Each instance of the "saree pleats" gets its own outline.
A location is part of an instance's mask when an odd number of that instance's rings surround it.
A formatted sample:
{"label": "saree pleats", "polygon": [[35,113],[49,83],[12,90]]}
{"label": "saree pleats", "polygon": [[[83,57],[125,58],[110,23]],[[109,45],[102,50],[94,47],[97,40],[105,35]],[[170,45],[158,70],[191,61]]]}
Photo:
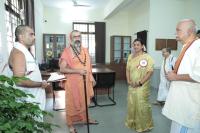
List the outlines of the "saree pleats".
{"label": "saree pleats", "polygon": [[128,96],[128,111],[126,120],[125,125],[129,128],[136,130],[138,132],[147,131],[145,130],[152,129],[153,127],[152,113],[151,106],[148,101],[149,91],[148,87],[143,87],[136,89],[131,88],[133,87],[129,87]]}

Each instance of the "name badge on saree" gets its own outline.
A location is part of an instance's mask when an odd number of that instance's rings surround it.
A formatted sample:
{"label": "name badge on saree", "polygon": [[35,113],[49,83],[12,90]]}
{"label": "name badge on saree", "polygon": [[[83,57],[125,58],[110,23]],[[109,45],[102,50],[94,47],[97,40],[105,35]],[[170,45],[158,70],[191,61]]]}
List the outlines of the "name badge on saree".
{"label": "name badge on saree", "polygon": [[146,67],[148,63],[147,60],[143,59],[141,60],[140,61],[138,67],[139,70],[141,67]]}

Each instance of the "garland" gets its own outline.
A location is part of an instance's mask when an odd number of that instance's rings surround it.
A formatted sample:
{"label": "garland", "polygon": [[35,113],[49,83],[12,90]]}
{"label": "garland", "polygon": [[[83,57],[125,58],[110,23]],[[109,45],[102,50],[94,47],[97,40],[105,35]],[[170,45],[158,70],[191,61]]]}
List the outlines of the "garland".
{"label": "garland", "polygon": [[86,66],[86,55],[84,51],[84,61],[81,60],[79,56],[80,52],[78,50],[77,52],[77,48],[76,50],[72,45],[71,47],[72,49],[79,61],[82,65]]}

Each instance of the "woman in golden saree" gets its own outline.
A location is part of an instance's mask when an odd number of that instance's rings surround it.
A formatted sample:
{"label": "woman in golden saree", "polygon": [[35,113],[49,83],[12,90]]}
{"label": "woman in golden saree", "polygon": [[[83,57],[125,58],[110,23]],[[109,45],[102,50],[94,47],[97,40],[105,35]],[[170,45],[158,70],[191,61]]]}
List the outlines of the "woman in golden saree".
{"label": "woman in golden saree", "polygon": [[127,63],[126,74],[128,86],[128,95],[127,100],[128,102],[127,107],[128,105],[128,110],[126,119],[125,124],[128,128],[135,130],[138,132],[142,132],[150,130],[153,128],[153,124],[151,106],[148,100],[148,98],[150,94],[150,78],[153,72],[153,68],[154,62],[152,58],[148,54],[144,52],[144,45],[141,39],[135,39],[132,45],[133,50],[135,51],[133,53],[129,55]]}

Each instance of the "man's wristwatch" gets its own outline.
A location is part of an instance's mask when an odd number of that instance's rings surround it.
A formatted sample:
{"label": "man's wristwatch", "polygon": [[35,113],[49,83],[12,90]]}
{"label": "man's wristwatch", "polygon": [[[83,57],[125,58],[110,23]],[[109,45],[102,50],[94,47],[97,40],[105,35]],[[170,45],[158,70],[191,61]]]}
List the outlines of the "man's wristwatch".
{"label": "man's wristwatch", "polygon": [[142,81],[139,81],[139,86],[140,86],[144,85],[140,82]]}

